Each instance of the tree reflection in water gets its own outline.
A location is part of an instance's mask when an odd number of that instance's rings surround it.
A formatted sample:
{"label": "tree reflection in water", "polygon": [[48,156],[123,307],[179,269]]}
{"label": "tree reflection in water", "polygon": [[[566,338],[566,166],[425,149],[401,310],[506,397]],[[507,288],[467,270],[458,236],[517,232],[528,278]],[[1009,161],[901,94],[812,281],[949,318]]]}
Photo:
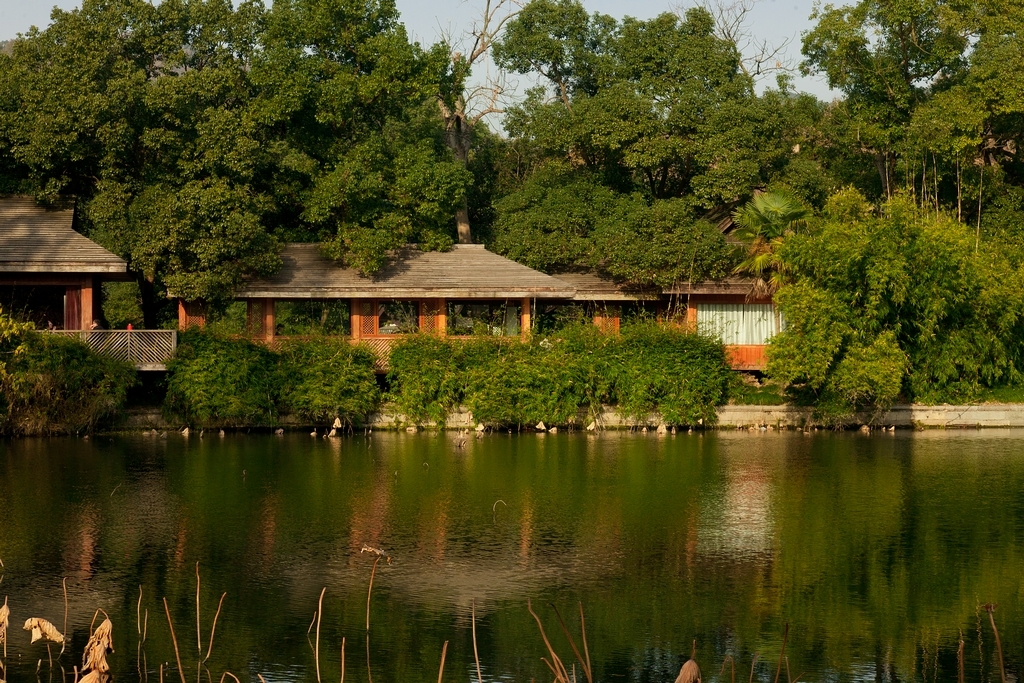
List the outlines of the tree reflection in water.
{"label": "tree reflection in water", "polygon": [[[222,591],[227,591],[209,668],[268,681],[315,679],[313,656],[303,635],[326,585],[321,627],[321,670],[337,671],[341,640],[364,641],[368,564],[359,552],[365,543],[391,555],[393,563],[378,565],[373,591],[370,647],[374,682],[434,680],[443,641],[448,641],[446,675],[475,677],[469,618],[474,600],[483,678],[549,681],[543,644],[525,605],[554,603],[568,616],[582,599],[595,680],[672,681],[697,639],[697,660],[710,681],[730,654],[745,677],[755,652],[760,653],[756,676],[772,679],[786,621],[792,626],[785,654],[802,680],[952,680],[956,677],[958,634],[964,632],[966,680],[999,678],[985,603],[994,603],[1009,674],[1019,676],[1024,644],[1019,558],[1024,557],[1024,435],[1015,432],[931,433],[884,435],[715,432],[669,437],[625,433],[488,436],[454,449],[455,434],[386,434],[330,440],[234,434],[224,439],[116,438],[27,440],[0,443],[0,555],[13,624],[30,616],[59,620],[63,610],[61,577],[68,576],[70,652],[79,658],[96,607],[111,613],[116,649],[109,659],[116,680],[136,680],[136,600],[143,584],[145,609],[160,615],[165,595],[176,625],[195,620],[195,562],[200,560],[205,625]],[[9,644],[9,681],[31,678],[38,657],[14,631]],[[153,676],[158,662],[174,661],[167,625],[152,621],[144,650]],[[551,610],[538,611],[556,649],[570,652]],[[361,655],[346,663],[350,680],[366,680]],[[195,667],[194,653],[183,648],[183,667]]]}

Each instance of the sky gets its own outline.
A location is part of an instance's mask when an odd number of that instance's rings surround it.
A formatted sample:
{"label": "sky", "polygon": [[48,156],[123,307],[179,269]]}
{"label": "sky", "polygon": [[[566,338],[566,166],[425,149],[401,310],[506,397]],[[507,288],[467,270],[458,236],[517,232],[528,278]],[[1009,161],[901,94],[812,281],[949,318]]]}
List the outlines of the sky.
{"label": "sky", "polygon": [[[410,36],[424,44],[436,42],[442,35],[461,36],[479,15],[485,0],[395,0]],[[813,8],[813,0],[756,0],[749,17],[751,29],[755,36],[778,45],[790,39],[787,54],[794,67],[800,62],[800,34],[812,27],[809,17]],[[11,38],[33,26],[46,27],[53,5],[69,10],[80,5],[74,0],[0,0],[0,40]],[[651,18],[663,12],[686,8],[694,4],[694,0],[631,0],[627,2],[608,0],[582,0],[589,11],[605,13],[618,18],[628,15],[643,19]],[[832,99],[836,96],[822,79],[797,77],[795,87],[824,99]],[[762,81],[761,86],[774,85],[774,78]],[[475,77],[484,78],[482,72]]]}

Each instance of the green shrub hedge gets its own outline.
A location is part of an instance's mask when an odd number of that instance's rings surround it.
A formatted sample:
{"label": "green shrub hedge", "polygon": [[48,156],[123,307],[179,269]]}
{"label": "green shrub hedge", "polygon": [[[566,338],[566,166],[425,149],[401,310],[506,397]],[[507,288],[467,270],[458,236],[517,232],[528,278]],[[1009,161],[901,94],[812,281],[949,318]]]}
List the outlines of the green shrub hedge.
{"label": "green shrub hedge", "polygon": [[307,340],[288,340],[278,352],[243,338],[232,338],[195,330],[181,333],[176,357],[170,362],[165,411],[169,417],[202,426],[266,426],[276,424],[280,414],[296,414],[310,420],[331,422],[336,417],[350,424],[359,424],[378,406],[380,395],[375,381],[372,352],[362,347],[354,347],[344,338],[319,337]]}
{"label": "green shrub hedge", "polygon": [[0,310],[0,434],[19,436],[73,434],[88,431],[121,413],[128,390],[136,380],[135,369],[129,365],[98,355],[81,342],[70,338],[34,331],[31,326],[15,322]]}
{"label": "green shrub hedge", "polygon": [[465,405],[479,422],[497,426],[532,424],[541,421],[553,424],[573,424],[582,410],[594,417],[603,404],[616,405],[626,416],[642,420],[657,412],[669,424],[714,424],[717,406],[725,402],[730,373],[724,349],[717,340],[647,321],[623,326],[620,336],[603,335],[592,325],[583,324],[566,327],[555,336],[535,338],[529,343],[487,337],[453,341],[425,335],[406,337],[393,348],[390,359],[390,398],[397,410],[415,422],[442,422],[457,405]]}

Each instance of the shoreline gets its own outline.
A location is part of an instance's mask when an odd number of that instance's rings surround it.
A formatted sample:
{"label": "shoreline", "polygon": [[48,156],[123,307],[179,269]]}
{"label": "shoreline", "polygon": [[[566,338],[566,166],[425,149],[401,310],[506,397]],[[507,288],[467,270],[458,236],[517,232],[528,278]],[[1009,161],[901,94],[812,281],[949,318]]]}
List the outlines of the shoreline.
{"label": "shoreline", "polygon": [[[841,427],[847,429],[955,429],[1024,428],[1024,404],[993,404],[974,405],[897,405],[873,421],[871,413],[861,413],[843,422]],[[823,426],[813,421],[813,407],[786,405],[725,405],[717,408],[718,424],[698,429],[803,429]],[[358,427],[388,431],[449,430],[476,430],[481,428],[468,410],[460,409],[453,412],[444,424],[413,422],[400,413],[386,410],[372,414],[364,425]],[[652,415],[644,422],[623,417],[612,407],[605,407],[596,420],[582,414],[574,425],[549,425],[567,431],[586,431],[591,424],[594,430],[637,430],[645,428],[655,432],[661,425],[670,430],[672,425],[664,425],[658,415]],[[124,419],[110,432],[136,432],[153,430],[179,430],[187,425],[166,421],[160,408],[133,408],[127,410]],[[208,425],[207,429],[219,429],[296,430],[329,429],[330,425],[286,415],[271,424],[237,425]]]}

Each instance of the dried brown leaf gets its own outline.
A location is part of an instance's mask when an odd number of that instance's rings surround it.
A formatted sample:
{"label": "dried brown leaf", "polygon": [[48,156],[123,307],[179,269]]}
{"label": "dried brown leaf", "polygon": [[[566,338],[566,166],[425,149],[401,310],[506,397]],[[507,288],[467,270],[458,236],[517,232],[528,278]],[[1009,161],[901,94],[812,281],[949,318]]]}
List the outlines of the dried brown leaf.
{"label": "dried brown leaf", "polygon": [[701,674],[698,664],[692,659],[691,659],[684,663],[676,680],[676,683],[700,683],[701,679]]}
{"label": "dried brown leaf", "polygon": [[109,618],[105,618],[92,634],[86,646],[83,658],[83,671],[91,671],[103,673],[109,672],[109,666],[106,660],[107,653],[113,651],[112,636],[112,623]]}
{"label": "dried brown leaf", "polygon": [[0,609],[0,644],[5,644],[7,639],[7,632],[9,625],[9,619],[10,611],[7,602],[7,598],[5,595],[5,600],[3,605]]}
{"label": "dried brown leaf", "polygon": [[78,683],[105,683],[110,680],[109,675],[95,670],[89,672],[79,679]]}
{"label": "dried brown leaf", "polygon": [[41,618],[28,618],[23,628],[27,631],[31,631],[32,635],[31,643],[34,643],[40,639],[44,639],[56,643],[64,643],[64,636],[57,630],[53,624],[46,620]]}

